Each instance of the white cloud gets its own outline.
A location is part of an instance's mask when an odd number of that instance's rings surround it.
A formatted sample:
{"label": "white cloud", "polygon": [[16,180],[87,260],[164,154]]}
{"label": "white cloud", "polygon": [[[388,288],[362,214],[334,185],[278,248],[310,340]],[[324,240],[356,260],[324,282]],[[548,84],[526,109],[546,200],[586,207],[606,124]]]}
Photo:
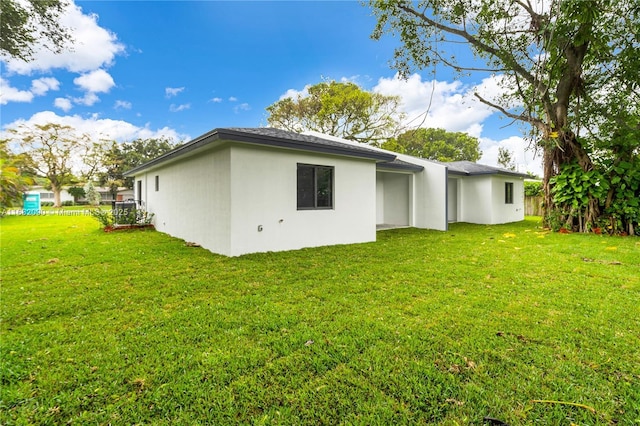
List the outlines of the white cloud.
{"label": "white cloud", "polygon": [[132,106],[131,102],[120,100],[116,100],[116,101],[114,105],[114,109],[130,109],[133,107]]}
{"label": "white cloud", "polygon": [[88,15],[83,14],[82,9],[71,0],[60,18],[61,25],[69,29],[73,40],[72,48],[56,54],[43,47],[41,42],[36,43],[32,61],[26,62],[12,58],[4,58],[9,72],[27,75],[34,71],[40,71],[45,72],[57,68],[66,69],[72,72],[85,72],[112,64],[115,56],[125,51],[124,45],[118,42],[115,34],[103,28],[98,25],[98,16],[94,14]]}
{"label": "white cloud", "polygon": [[223,99],[218,97],[215,97],[211,99],[210,102],[219,103],[220,103],[224,100]]}
{"label": "white cloud", "polygon": [[509,150],[513,156],[517,171],[524,173],[531,172],[539,176],[543,176],[542,162],[542,158],[533,151],[528,149],[529,145],[528,141],[518,136],[512,136],[505,139],[497,141],[487,138],[480,138],[480,148],[482,152],[482,157],[478,162],[484,164],[494,166],[500,166],[497,161],[499,148],[503,148]]}
{"label": "white cloud", "polygon": [[[189,135],[178,133],[176,130],[166,127],[159,129],[151,129],[148,124],[143,127],[140,127],[125,121],[101,118],[96,114],[86,117],[75,115],[60,116],[51,111],[43,111],[35,114],[27,120],[20,119],[3,126],[3,130],[10,128],[17,128],[22,125],[28,127],[38,124],[56,123],[62,125],[68,125],[72,127],[80,134],[87,134],[93,139],[98,140],[103,139],[121,141],[127,141],[139,138],[143,139],[165,137],[170,138],[176,141],[190,139]],[[10,137],[6,134],[2,134],[1,137]]]}
{"label": "white cloud", "polygon": [[54,78],[50,77],[43,77],[45,78],[40,78],[32,81],[31,91],[34,95],[41,96],[46,94],[50,89],[55,91],[59,90],[59,86],[60,84],[58,80]]}
{"label": "white cloud", "polygon": [[107,93],[111,88],[115,86],[115,83],[111,75],[102,69],[99,69],[86,73],[74,79],[74,83],[87,92],[98,93]]}
{"label": "white cloud", "polygon": [[30,102],[34,99],[34,95],[31,91],[25,90],[20,90],[10,86],[8,81],[0,77],[0,104],[4,105],[10,102]]}
{"label": "white cloud", "polygon": [[[421,75],[413,74],[407,80],[402,79],[397,75],[392,78],[381,78],[373,89],[374,92],[386,95],[400,96],[402,101],[402,111],[406,113],[406,119],[403,123],[408,127],[424,127],[443,128],[449,131],[455,131],[466,132],[477,138],[482,130],[482,122],[496,111],[479,102],[473,95],[476,86],[466,86],[458,81],[451,82],[437,81],[422,81]],[[487,91],[492,90],[491,77],[484,80],[480,86]]]}
{"label": "white cloud", "polygon": [[65,112],[68,112],[73,106],[71,100],[67,98],[56,98],[54,102],[54,106],[61,109]]}
{"label": "white cloud", "polygon": [[279,97],[279,100],[282,100],[288,98],[295,100],[299,98],[304,98],[308,96],[309,95],[308,90],[311,86],[312,85],[306,85],[303,89],[299,91],[295,89],[289,89],[283,94]]}
{"label": "white cloud", "polygon": [[185,110],[190,109],[190,104],[183,104],[179,105],[171,104],[169,110],[172,112],[177,112]]}
{"label": "white cloud", "polygon": [[185,87],[174,88],[168,87],[166,88],[165,89],[165,94],[166,98],[169,98],[177,96],[177,95],[183,91],[184,91]]}
{"label": "white cloud", "polygon": [[252,109],[248,103],[243,103],[239,105],[234,107],[234,109],[233,109],[236,114],[240,112],[241,111],[248,111]]}
{"label": "white cloud", "polygon": [[404,80],[400,79],[397,75],[393,78],[381,78],[373,89],[374,92],[390,95],[400,96],[402,101],[402,110],[408,115],[404,123],[407,127],[427,127],[442,128],[449,131],[464,132],[479,139],[482,156],[478,163],[497,166],[498,147],[506,148],[513,153],[518,171],[523,172],[529,171],[541,176],[542,172],[541,158],[528,148],[528,142],[519,136],[512,136],[502,140],[493,140],[482,136],[484,120],[497,111],[481,102],[474,96],[476,92],[489,101],[496,102],[503,92],[501,86],[502,76],[493,76],[483,79],[478,85],[466,86],[459,82],[423,81],[417,73]]}
{"label": "white cloud", "polygon": [[235,97],[232,96],[227,99],[231,102],[235,102],[239,100]]}
{"label": "white cloud", "polygon": [[87,92],[83,97],[75,98],[73,98],[73,101],[77,104],[79,104],[87,106],[91,106],[98,102],[99,100],[98,96],[93,92]]}
{"label": "white cloud", "polygon": [[11,86],[8,80],[0,78],[0,104],[4,105],[10,102],[31,102],[35,96],[43,96],[50,90],[58,90],[60,84],[58,80],[54,78],[49,77],[33,80],[29,90],[20,90]]}

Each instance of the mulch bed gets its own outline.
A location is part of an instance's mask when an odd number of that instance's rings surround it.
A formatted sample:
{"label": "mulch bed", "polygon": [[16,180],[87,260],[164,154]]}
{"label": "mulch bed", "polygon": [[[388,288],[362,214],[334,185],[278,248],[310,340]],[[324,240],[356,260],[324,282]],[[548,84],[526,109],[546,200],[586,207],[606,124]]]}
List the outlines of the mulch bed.
{"label": "mulch bed", "polygon": [[110,232],[127,230],[148,229],[146,228],[154,229],[154,225],[150,224],[117,224],[119,225],[114,225],[105,227],[103,228],[104,232]]}

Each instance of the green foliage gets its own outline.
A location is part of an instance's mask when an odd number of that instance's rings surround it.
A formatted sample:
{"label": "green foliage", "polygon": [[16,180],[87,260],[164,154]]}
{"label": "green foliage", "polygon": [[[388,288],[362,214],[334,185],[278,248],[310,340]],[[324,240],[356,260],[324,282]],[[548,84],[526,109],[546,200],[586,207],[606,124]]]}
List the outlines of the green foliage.
{"label": "green foliage", "polygon": [[152,223],[154,215],[142,209],[130,208],[118,208],[117,206],[115,210],[95,209],[91,209],[90,213],[105,229],[116,225],[148,225]]}
{"label": "green foliage", "polygon": [[72,186],[67,189],[68,193],[74,197],[74,201],[77,202],[79,198],[84,198],[86,195],[85,189],[83,187],[77,186]]}
{"label": "green foliage", "polygon": [[85,197],[90,206],[97,206],[100,204],[101,198],[100,194],[95,188],[92,182],[88,181],[83,188],[85,193]]}
{"label": "green foliage", "polygon": [[314,131],[359,142],[371,144],[378,144],[387,139],[396,135],[399,128],[399,121],[404,117],[398,110],[401,98],[393,96],[387,96],[362,90],[356,83],[347,82],[327,81],[308,87],[308,96],[299,95],[294,99],[290,97],[278,101],[266,108],[269,114],[267,120],[270,126],[295,132]]}
{"label": "green foliage", "polygon": [[614,232],[626,232],[632,235],[636,234],[640,235],[640,156],[635,156],[633,162],[617,160],[611,161],[604,166],[607,171],[610,184],[610,188],[606,198],[603,203],[605,216],[604,223]]}
{"label": "green foliage", "polygon": [[147,225],[151,224],[154,216],[154,214],[141,209],[130,208],[132,209],[122,209],[121,211],[117,211],[114,215],[116,224],[143,225]]}
{"label": "green foliage", "polygon": [[479,143],[478,139],[462,132],[449,132],[443,129],[427,128],[419,128],[402,133],[396,138],[382,143],[381,147],[385,149],[422,158],[446,162],[466,160],[474,162],[480,159],[482,153],[479,149]]}
{"label": "green foliage", "polygon": [[515,171],[516,169],[515,161],[513,152],[503,147],[498,147],[498,153],[497,164],[509,170]]}
{"label": "green foliage", "polygon": [[590,204],[595,203],[604,214],[595,221],[586,221],[584,226],[607,228],[611,233],[626,232],[633,235],[640,227],[640,157],[635,157],[635,163],[620,160],[606,161],[596,169],[585,172],[579,165],[575,164],[564,168],[562,172],[552,179],[554,200],[559,205],[564,206],[564,210],[559,209],[556,215],[564,219],[566,228],[575,229],[574,221],[575,217],[586,217]]}
{"label": "green foliage", "polygon": [[1,7],[0,32],[0,51],[3,56],[16,58],[26,61],[31,60],[34,52],[33,48],[38,40],[43,41],[42,45],[56,53],[60,53],[64,47],[71,39],[68,29],[61,25],[59,18],[68,2],[57,0],[30,0],[26,1],[8,0],[2,0]]}
{"label": "green foliage", "polygon": [[28,159],[23,155],[16,155],[10,151],[7,140],[0,140],[0,209],[22,205],[22,194],[27,191],[29,187],[34,181],[30,174],[30,169],[28,166]]}
{"label": "green foliage", "polygon": [[[513,425],[633,425],[640,416],[640,366],[637,362],[640,294],[637,238],[548,233],[535,221],[495,226],[451,224],[449,232],[408,229],[379,232],[377,242],[225,258],[156,231],[102,233],[90,217],[47,217],[9,217],[2,219],[2,267],[2,308],[0,360],[2,379],[1,424],[259,424],[482,425],[485,416]],[[534,399],[581,403],[596,411],[562,404],[536,403]]]}
{"label": "green foliage", "polygon": [[113,226],[115,222],[114,216],[112,211],[98,208],[96,209],[90,209],[90,215],[94,218],[101,224],[103,228],[107,228]]}
{"label": "green foliage", "polygon": [[111,188],[111,192],[115,195],[119,187],[133,188],[133,178],[125,178],[124,173],[129,170],[141,165],[170,151],[175,148],[178,144],[169,139],[161,138],[153,138],[149,139],[137,139],[130,142],[120,143],[113,141],[104,153],[102,171],[97,174],[99,185]]}
{"label": "green foliage", "polygon": [[7,130],[20,144],[25,156],[34,172],[39,177],[46,178],[54,194],[55,202],[59,207],[60,201],[60,192],[64,186],[74,184],[77,180],[74,175],[72,167],[75,161],[82,160],[93,147],[87,135],[79,135],[72,127],[53,123],[43,125],[35,124],[31,127],[22,126]]}
{"label": "green foliage", "polygon": [[524,188],[525,196],[528,196],[535,197],[543,195],[543,193],[542,182],[536,181],[525,181],[524,184]]}
{"label": "green foliage", "polygon": [[[544,152],[545,170],[544,182],[548,184],[557,173],[560,187],[552,193],[550,189],[553,185],[545,185],[545,206],[548,215],[558,216],[573,229],[587,231],[610,217],[625,218],[633,228],[634,206],[614,203],[613,199],[624,200],[612,193],[602,209],[601,190],[571,181],[577,179],[576,164],[584,171],[586,179],[591,171],[602,187],[614,188],[615,184],[607,179],[615,177],[603,163],[603,159],[619,159],[635,165],[640,137],[640,109],[638,37],[640,30],[640,3],[635,0],[566,0],[547,3],[504,0],[425,0],[417,3],[388,0],[371,0],[370,4],[378,21],[372,37],[378,39],[387,34],[399,38],[400,43],[396,50],[393,65],[405,77],[414,69],[447,67],[462,75],[479,71],[497,73],[495,81],[501,87],[501,95],[490,99],[477,92],[476,98],[510,118],[531,126],[531,137]],[[578,138],[579,130],[589,129],[590,138]],[[472,55],[458,54],[465,45]]]}

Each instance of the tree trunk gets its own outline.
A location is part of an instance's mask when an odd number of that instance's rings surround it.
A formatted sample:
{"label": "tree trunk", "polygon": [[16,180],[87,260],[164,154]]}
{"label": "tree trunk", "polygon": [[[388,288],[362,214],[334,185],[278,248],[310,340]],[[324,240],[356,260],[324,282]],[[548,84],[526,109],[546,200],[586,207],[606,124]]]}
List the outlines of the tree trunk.
{"label": "tree trunk", "polygon": [[544,150],[544,163],[543,188],[545,196],[543,213],[545,227],[550,225],[550,215],[554,213],[555,218],[567,228],[582,232],[586,232],[595,227],[600,214],[599,202],[589,193],[589,200],[585,208],[574,212],[569,206],[555,205],[553,191],[550,180],[568,165],[576,162],[585,172],[593,170],[594,166],[590,157],[573,132],[560,132],[558,143],[547,145]]}
{"label": "tree trunk", "polygon": [[54,207],[58,208],[61,207],[61,188],[56,185],[52,184],[52,189],[54,196]]}

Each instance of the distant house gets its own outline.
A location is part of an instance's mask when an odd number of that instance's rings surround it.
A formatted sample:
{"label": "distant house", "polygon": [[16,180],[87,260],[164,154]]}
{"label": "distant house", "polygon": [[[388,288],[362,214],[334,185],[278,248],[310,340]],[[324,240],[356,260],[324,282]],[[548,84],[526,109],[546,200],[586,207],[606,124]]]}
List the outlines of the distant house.
{"label": "distant house", "polygon": [[[134,196],[134,190],[123,187],[119,188],[115,197],[113,195],[110,188],[104,187],[95,187],[96,191],[100,194],[102,204],[109,204],[113,201],[120,201],[133,200]],[[26,193],[36,194],[35,193],[40,194],[40,199],[41,203],[47,202],[52,204],[54,201],[54,193],[43,186],[32,186]],[[68,187],[61,189],[60,198],[61,203],[70,202],[74,202],[74,198],[68,191]],[[80,203],[85,203],[86,199],[82,197],[77,200]]]}
{"label": "distant house", "polygon": [[[53,191],[46,189],[44,186],[38,185],[34,186],[31,186],[28,191],[25,192],[28,194],[40,194],[40,203],[54,203],[54,195]],[[64,187],[60,193],[60,202],[73,202],[74,198]]]}
{"label": "distant house", "polygon": [[317,133],[301,134],[270,128],[220,128],[207,133],[145,164],[130,170],[126,175],[135,177],[134,199],[154,216],[156,229],[191,242],[195,242],[215,253],[232,256],[255,252],[277,251],[327,245],[376,241],[376,229],[405,226],[446,230],[449,222],[502,223],[522,220],[524,216],[523,199],[523,175],[502,169],[463,162],[446,164],[400,154]]}

